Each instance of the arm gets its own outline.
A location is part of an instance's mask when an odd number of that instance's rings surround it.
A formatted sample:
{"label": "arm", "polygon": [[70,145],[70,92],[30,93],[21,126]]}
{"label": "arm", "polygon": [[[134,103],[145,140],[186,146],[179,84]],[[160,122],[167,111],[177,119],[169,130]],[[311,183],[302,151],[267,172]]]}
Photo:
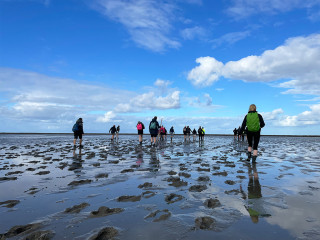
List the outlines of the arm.
{"label": "arm", "polygon": [[[242,133],[244,130],[246,126],[247,118],[246,120],[247,115],[246,115],[242,123],[242,125],[240,129],[240,133]],[[238,134],[239,134],[239,133],[238,132]]]}
{"label": "arm", "polygon": [[265,125],[265,123],[261,115],[259,113],[258,115],[260,123],[260,127],[263,128]]}

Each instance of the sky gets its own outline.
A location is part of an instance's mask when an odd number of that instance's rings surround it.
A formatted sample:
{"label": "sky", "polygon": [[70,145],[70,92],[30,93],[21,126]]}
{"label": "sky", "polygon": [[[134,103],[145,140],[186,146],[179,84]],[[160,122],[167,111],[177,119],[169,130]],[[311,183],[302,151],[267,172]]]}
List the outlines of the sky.
{"label": "sky", "polygon": [[256,105],[266,124],[262,131],[264,135],[320,135],[320,0],[167,0],[0,0],[0,132],[69,133],[78,117],[83,117],[85,133],[107,133],[112,125],[120,126],[122,133],[136,133],[137,120],[148,126],[154,115],[168,129],[174,125],[176,133],[182,133],[183,126],[188,125],[193,129],[203,126],[209,134],[232,134],[232,130],[240,126],[251,103]]}

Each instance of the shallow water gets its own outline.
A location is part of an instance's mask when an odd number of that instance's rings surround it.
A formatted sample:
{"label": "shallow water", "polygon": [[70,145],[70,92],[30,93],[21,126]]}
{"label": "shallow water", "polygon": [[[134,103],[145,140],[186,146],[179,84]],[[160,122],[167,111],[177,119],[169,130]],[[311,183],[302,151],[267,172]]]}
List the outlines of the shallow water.
{"label": "shallow water", "polygon": [[[14,226],[40,222],[40,227],[23,232],[10,239],[19,239],[41,230],[51,230],[54,234],[52,239],[86,239],[98,233],[100,229],[110,226],[118,230],[117,238],[122,239],[272,239],[320,239],[320,161],[319,157],[320,137],[276,137],[262,136],[259,146],[259,154],[256,165],[246,161],[246,143],[235,141],[233,137],[209,136],[201,143],[197,141],[184,143],[182,136],[175,136],[173,142],[162,142],[156,147],[150,147],[149,136],[146,136],[142,146],[138,144],[137,136],[120,136],[119,141],[111,142],[109,136],[84,136],[84,149],[73,151],[71,135],[0,135],[0,212],[1,216],[0,233],[5,234]],[[100,217],[90,217],[90,212],[98,210],[102,205],[111,208],[123,208],[122,212]],[[76,213],[65,213],[65,210],[81,203],[90,204]],[[137,196],[134,201],[117,201],[120,196]],[[200,217],[210,217],[211,224],[199,225]],[[220,204],[209,208],[207,202],[211,198]],[[15,206],[8,206],[7,200],[18,200]],[[86,180],[77,185],[68,185],[80,180]],[[170,199],[165,200],[171,194],[177,194]]]}

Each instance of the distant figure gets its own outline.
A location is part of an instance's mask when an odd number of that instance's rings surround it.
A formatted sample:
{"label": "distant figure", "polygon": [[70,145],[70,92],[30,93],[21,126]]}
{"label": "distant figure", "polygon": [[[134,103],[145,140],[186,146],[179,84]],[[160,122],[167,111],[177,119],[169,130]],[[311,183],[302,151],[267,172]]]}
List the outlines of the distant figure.
{"label": "distant figure", "polygon": [[194,129],[192,132],[193,136],[193,141],[196,141],[196,138],[197,132],[195,128]]}
{"label": "distant figure", "polygon": [[143,129],[145,129],[145,127],[143,123],[139,121],[138,120],[137,127],[136,125],[138,131],[139,141],[140,144],[142,144],[143,136]]}
{"label": "distant figure", "polygon": [[242,134],[241,127],[239,126],[237,131],[238,137],[238,141],[240,141],[241,137],[241,132]]}
{"label": "distant figure", "polygon": [[186,141],[187,135],[187,129],[186,125],[183,129],[184,141]]}
{"label": "distant figure", "polygon": [[202,128],[203,127],[199,126],[198,131],[199,139],[199,143],[202,139]]}
{"label": "distant figure", "polygon": [[237,135],[238,131],[236,127],[233,131],[234,135],[234,139],[238,138],[237,137]]}
{"label": "distant figure", "polygon": [[190,138],[191,130],[189,126],[187,126],[186,131],[188,140],[190,143]]}
{"label": "distant figure", "polygon": [[84,135],[83,126],[83,122],[82,118],[79,118],[73,126],[72,130],[74,133],[74,137],[73,146],[74,144],[73,148],[76,149],[76,142],[79,137],[79,142],[80,146],[78,147],[83,148],[82,141],[82,135]]}
{"label": "distant figure", "polygon": [[165,134],[165,130],[164,126],[161,126],[160,129],[160,140],[163,141],[164,139]]}
{"label": "distant figure", "polygon": [[258,144],[259,144],[261,128],[263,128],[265,125],[264,121],[261,115],[257,113],[256,109],[256,105],[252,104],[251,104],[249,108],[249,112],[248,113],[245,117],[242,124],[240,131],[243,132],[246,126],[247,126],[248,152],[248,161],[250,161],[252,150],[252,145],[253,147],[253,151],[252,162],[255,162],[258,154]]}
{"label": "distant figure", "polygon": [[111,133],[112,137],[111,138],[112,142],[114,140],[114,136],[117,130],[115,125],[114,125],[110,128],[109,133]]}
{"label": "distant figure", "polygon": [[119,136],[120,128],[119,124],[116,129],[116,138],[118,141]]}
{"label": "distant figure", "polygon": [[201,135],[202,140],[204,140],[205,132],[205,130],[203,126],[202,128],[202,137]]}
{"label": "distant figure", "polygon": [[174,133],[176,132],[174,132],[174,128],[173,125],[170,129],[170,131],[171,141],[172,141]]}
{"label": "distant figure", "polygon": [[158,137],[159,124],[157,120],[157,119],[156,115],[152,120],[149,125],[149,130],[151,137],[151,147],[153,143],[154,145],[156,145],[157,135]]}

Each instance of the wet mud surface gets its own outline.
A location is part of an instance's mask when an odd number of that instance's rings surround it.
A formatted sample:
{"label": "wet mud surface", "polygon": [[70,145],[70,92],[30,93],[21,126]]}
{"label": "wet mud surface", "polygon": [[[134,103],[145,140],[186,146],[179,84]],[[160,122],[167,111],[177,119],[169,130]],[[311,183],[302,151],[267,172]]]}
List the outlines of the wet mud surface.
{"label": "wet mud surface", "polygon": [[139,145],[137,136],[121,136],[118,141],[111,142],[108,136],[84,136],[84,149],[73,149],[72,136],[60,135],[20,135],[0,135],[0,239],[245,239],[320,239],[320,138],[312,137],[280,137],[262,136],[259,147],[259,155],[255,164],[247,160],[246,153],[247,143],[235,141],[232,137],[214,136],[206,137],[204,142],[184,142],[182,137],[176,136],[173,141],[161,142],[155,147],[150,147],[149,136],[145,136],[143,144]]}

